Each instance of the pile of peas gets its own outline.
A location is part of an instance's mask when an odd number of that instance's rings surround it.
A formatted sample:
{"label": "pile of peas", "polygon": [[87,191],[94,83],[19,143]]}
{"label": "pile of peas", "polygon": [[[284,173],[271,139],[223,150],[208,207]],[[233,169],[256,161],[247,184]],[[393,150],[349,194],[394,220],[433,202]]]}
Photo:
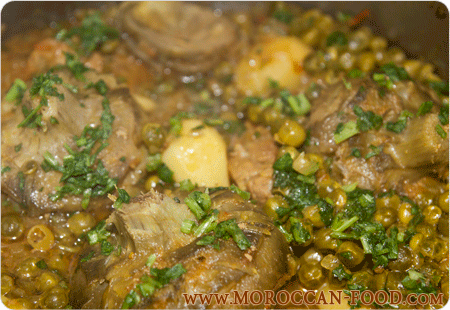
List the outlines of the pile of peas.
{"label": "pile of peas", "polygon": [[68,307],[69,301],[69,280],[76,264],[77,254],[80,250],[84,241],[82,234],[86,232],[95,226],[96,220],[92,214],[84,211],[68,214],[51,214],[37,218],[25,217],[16,204],[2,197],[2,216],[1,220],[2,254],[1,294],[3,303],[9,308],[18,309],[30,309],[34,308],[57,309]]}

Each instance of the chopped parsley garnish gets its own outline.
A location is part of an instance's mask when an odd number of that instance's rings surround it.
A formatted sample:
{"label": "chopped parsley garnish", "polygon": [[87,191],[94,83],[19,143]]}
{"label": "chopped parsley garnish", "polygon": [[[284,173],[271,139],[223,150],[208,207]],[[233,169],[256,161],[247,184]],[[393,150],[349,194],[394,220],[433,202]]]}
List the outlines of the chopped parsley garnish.
{"label": "chopped parsley garnish", "polygon": [[355,121],[350,121],[346,123],[339,123],[334,133],[334,139],[336,144],[338,144],[342,142],[359,133],[360,132]]}
{"label": "chopped parsley garnish", "polygon": [[92,251],[90,252],[85,256],[81,257],[80,262],[85,262],[89,261],[94,255],[95,253],[96,252]]}
{"label": "chopped parsley garnish", "polygon": [[305,228],[305,226],[303,222],[297,218],[292,216],[288,219],[290,220],[291,230],[293,238],[293,240],[300,244],[306,243],[310,238],[311,240],[311,235],[309,231]]}
{"label": "chopped parsley garnish", "polygon": [[351,154],[350,155],[357,158],[361,158],[362,156],[361,152],[358,148],[354,148],[351,150]]}
{"label": "chopped parsley garnish", "polygon": [[177,113],[177,114],[169,119],[170,128],[170,132],[173,134],[177,136],[181,133],[182,127],[182,120],[184,119],[188,119],[194,117],[194,114],[182,111],[182,112]]}
{"label": "chopped parsley garnish", "polygon": [[180,182],[180,190],[184,191],[188,191],[189,192],[193,190],[197,187],[197,184],[193,184],[190,179],[186,179]]}
{"label": "chopped parsley garnish", "polygon": [[6,167],[2,167],[1,170],[1,174],[3,174],[10,171],[11,169],[11,167],[7,166]]}
{"label": "chopped parsley garnish", "polygon": [[373,80],[380,86],[380,94],[382,97],[385,93],[386,89],[393,89],[394,83],[403,80],[409,80],[410,78],[408,74],[404,68],[399,67],[392,63],[384,65],[380,68],[383,73],[374,73],[372,76]]}
{"label": "chopped parsley garnish", "polygon": [[352,87],[351,82],[348,82],[344,77],[342,80],[344,84],[345,87],[347,87],[345,88],[349,90],[353,88]]}
{"label": "chopped parsley garnish", "polygon": [[425,293],[426,294],[435,294],[437,293],[437,289],[433,286],[431,282],[427,280],[423,274],[414,270],[415,269],[410,269],[409,271],[408,269],[408,274],[401,282],[403,285],[409,292],[419,294]]}
{"label": "chopped parsley garnish", "polygon": [[52,125],[59,124],[59,122],[55,117],[51,116],[50,118],[50,122]]}
{"label": "chopped parsley garnish", "polygon": [[66,65],[71,72],[75,77],[77,79],[81,81],[85,81],[86,79],[83,74],[89,70],[89,69],[72,54],[66,52],[65,54],[66,60]]}
{"label": "chopped parsley garnish", "polygon": [[426,114],[430,112],[433,106],[433,102],[431,101],[427,101],[423,103],[422,103],[418,110],[418,113],[417,111],[416,116],[421,116]]}
{"label": "chopped parsley garnish", "polygon": [[14,147],[15,152],[20,152],[20,151],[22,148],[22,143],[19,144],[15,146]]}
{"label": "chopped parsley garnish", "polygon": [[167,183],[174,183],[173,175],[174,173],[163,163],[158,167],[157,172],[158,177],[164,182]]}
{"label": "chopped parsley garnish", "polygon": [[340,264],[338,268],[333,269],[332,273],[334,277],[335,277],[341,281],[345,279],[346,280],[350,280],[352,276],[352,275],[346,272],[342,264]]}
{"label": "chopped parsley garnish", "polygon": [[233,239],[240,250],[245,250],[251,246],[251,243],[239,227],[235,219],[231,219],[229,220],[223,221],[218,224],[215,230],[215,237],[218,238],[228,239],[230,237]]}
{"label": "chopped parsley garnish", "polygon": [[80,41],[80,46],[78,47],[78,51],[80,54],[88,56],[89,55],[106,41],[118,38],[119,34],[117,30],[106,25],[101,19],[98,13],[95,13],[84,18],[79,27],[75,27],[69,30],[64,29],[59,32],[55,37],[60,40],[64,40],[69,39],[75,36],[79,37]]}
{"label": "chopped parsley garnish", "polygon": [[[184,201],[199,222],[198,226],[192,220],[184,220],[181,227],[181,232],[189,234],[193,234],[197,237],[203,236],[197,243],[197,245],[211,245],[218,250],[219,246],[218,239],[222,238],[225,240],[232,238],[241,250],[245,250],[251,246],[250,242],[239,227],[235,219],[228,220],[218,223],[218,217],[219,211],[211,208],[212,203],[209,194],[198,191],[193,191]],[[209,235],[205,234],[213,233]]]}
{"label": "chopped parsley garnish", "polygon": [[20,79],[15,79],[15,80],[6,95],[5,98],[6,101],[13,102],[17,105],[21,103],[25,92],[27,88],[25,82]]}
{"label": "chopped parsley garnish", "polygon": [[409,80],[410,78],[407,72],[404,68],[396,66],[394,63],[389,63],[380,67],[381,71],[387,75],[391,81],[396,82],[403,80]]}
{"label": "chopped parsley garnish", "polygon": [[442,125],[446,125],[449,124],[449,105],[447,104],[443,104],[440,109],[440,111],[438,115],[439,120]]}
{"label": "chopped parsley garnish", "polygon": [[91,88],[92,88],[96,89],[99,94],[104,95],[106,94],[108,90],[108,87],[102,78],[95,83],[91,82],[87,84],[86,89]]}
{"label": "chopped parsley garnish", "polygon": [[383,120],[381,116],[374,113],[375,112],[369,111],[363,111],[361,107],[357,106],[356,105],[353,109],[353,110],[356,116],[358,117],[357,122],[357,127],[360,131],[364,132],[369,130],[372,129],[376,129],[376,130],[380,129],[383,123]]}
{"label": "chopped parsley garnish", "polygon": [[327,46],[338,45],[343,46],[347,44],[348,40],[345,34],[341,31],[335,31],[328,36],[326,40],[326,44]]}
{"label": "chopped parsley garnish", "polygon": [[146,168],[148,172],[152,172],[157,170],[162,164],[161,154],[159,153],[155,153],[157,154],[150,155],[148,158]]}
{"label": "chopped parsley garnish", "polygon": [[102,242],[107,240],[111,233],[107,230],[106,229],[106,223],[104,220],[99,222],[96,226],[86,233],[86,238],[89,244],[92,245]]}
{"label": "chopped parsley garnish", "polygon": [[17,175],[19,182],[19,189],[22,191],[24,191],[25,186],[25,182],[24,173],[21,171],[19,171]]}
{"label": "chopped parsley garnish", "polygon": [[139,303],[141,300],[141,295],[144,299],[152,296],[156,290],[161,288],[168,284],[171,281],[176,279],[180,277],[187,271],[181,264],[177,264],[172,267],[160,269],[156,268],[150,268],[150,275],[143,275],[140,280],[142,281],[138,284],[137,283],[135,290],[131,290],[126,296],[121,307],[123,309],[128,309]]}
{"label": "chopped parsley garnish", "polygon": [[[294,240],[292,229],[292,225],[288,224],[289,218],[292,217],[296,218],[301,217],[301,213],[304,207],[318,205],[320,212],[320,218],[326,226],[331,223],[333,215],[333,207],[324,199],[320,198],[317,187],[314,184],[314,180],[308,180],[302,175],[294,170],[292,166],[293,162],[291,155],[287,153],[278,159],[273,165],[274,171],[274,189],[278,193],[282,192],[289,205],[289,208],[279,207],[276,211],[279,220],[275,220],[275,224],[286,237],[288,241]],[[289,225],[286,227],[283,225]]]}
{"label": "chopped parsley garnish", "polygon": [[[50,195],[52,202],[62,198],[66,195],[83,195],[81,206],[86,209],[92,197],[102,196],[113,190],[117,183],[117,179],[110,178],[109,173],[105,168],[101,160],[97,159],[97,155],[108,145],[106,141],[112,132],[112,124],[115,118],[111,113],[108,100],[106,96],[102,102],[103,110],[101,117],[101,125],[96,127],[86,126],[83,131],[80,137],[76,136],[74,138],[78,149],[71,149],[67,144],[65,147],[69,154],[63,158],[63,165],[59,164],[55,158],[48,151],[44,153],[44,160],[43,164],[49,169],[61,172],[63,174],[60,180],[63,186],[58,187],[56,193]],[[101,144],[95,149],[93,148],[99,143]]]}
{"label": "chopped parsley garnish", "polygon": [[408,118],[410,118],[414,116],[412,113],[406,110],[405,110],[403,111],[402,111],[397,121],[395,122],[387,122],[386,125],[386,129],[393,132],[398,133],[402,132],[406,127],[407,125]]}
{"label": "chopped parsley garnish", "polygon": [[352,15],[351,14],[339,11],[336,15],[337,20],[342,23],[345,23],[352,19]]}
{"label": "chopped parsley garnish", "polygon": [[368,159],[375,156],[380,154],[381,153],[383,148],[381,146],[377,146],[371,145],[369,146],[370,150],[367,154],[366,153],[365,159]]}
{"label": "chopped parsley garnish", "polygon": [[252,195],[248,192],[244,191],[240,189],[236,186],[235,185],[231,185],[230,188],[231,191],[238,194],[240,196],[245,200],[249,200],[251,196]]}
{"label": "chopped parsley garnish", "polygon": [[364,72],[359,69],[356,68],[351,70],[347,73],[347,77],[352,78],[357,78],[362,77],[366,74]]}
{"label": "chopped parsley garnish", "polygon": [[118,189],[118,196],[113,205],[114,208],[119,209],[120,209],[123,203],[129,203],[130,199],[130,197],[128,193],[123,189]]}
{"label": "chopped parsley garnish", "polygon": [[447,138],[447,134],[445,130],[444,130],[440,124],[437,124],[435,128],[438,135],[444,139]]}
{"label": "chopped parsley garnish", "polygon": [[430,81],[429,84],[429,86],[435,90],[438,95],[443,96],[448,96],[449,94],[449,83],[445,81]]}
{"label": "chopped parsley garnish", "polygon": [[22,106],[22,111],[24,115],[25,119],[17,127],[30,127],[28,128],[42,127],[43,125],[41,121],[42,115],[38,114],[39,110],[44,106],[48,106],[48,96],[52,96],[57,97],[60,101],[64,101],[64,95],[61,93],[59,93],[54,85],[61,84],[63,82],[61,78],[55,74],[53,74],[50,72],[45,73],[33,78],[33,82],[29,92],[32,98],[38,96],[41,98],[39,103],[37,107],[30,111],[24,106]]}
{"label": "chopped parsley garnish", "polygon": [[[301,93],[296,96],[292,95],[290,91],[286,90],[279,90],[279,88],[275,88],[280,91],[276,96],[264,99],[257,97],[247,97],[243,100],[243,104],[246,105],[252,104],[261,106],[262,108],[266,108],[273,105],[275,109],[283,113],[284,115],[293,117],[298,116],[306,115],[311,109],[311,105],[309,101],[305,95]],[[270,80],[270,84],[275,82]]]}

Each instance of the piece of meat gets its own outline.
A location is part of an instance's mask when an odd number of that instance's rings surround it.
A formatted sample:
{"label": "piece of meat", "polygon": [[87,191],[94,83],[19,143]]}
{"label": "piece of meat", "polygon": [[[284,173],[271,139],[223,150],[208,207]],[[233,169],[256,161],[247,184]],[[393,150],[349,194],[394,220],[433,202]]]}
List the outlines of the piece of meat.
{"label": "piece of meat", "polygon": [[261,126],[256,126],[246,123],[246,130],[244,134],[236,139],[232,144],[232,150],[229,154],[229,162],[228,166],[231,178],[235,181],[239,188],[250,192],[253,199],[263,202],[271,195],[273,181],[272,179],[273,171],[272,167],[276,159],[278,148],[271,133],[268,129]]}
{"label": "piece of meat", "polygon": [[[2,191],[19,203],[30,209],[31,214],[38,214],[57,210],[64,211],[80,210],[82,197],[68,195],[61,199],[53,202],[48,195],[56,192],[56,188],[60,185],[61,172],[52,171],[45,172],[41,166],[45,152],[50,152],[61,165],[63,157],[69,155],[65,145],[75,149],[74,136],[80,136],[85,126],[96,126],[100,124],[101,115],[103,111],[102,102],[104,97],[91,88],[86,90],[85,84],[76,79],[66,70],[54,72],[62,78],[63,82],[78,87],[78,92],[74,93],[62,84],[55,84],[58,91],[64,95],[64,101],[52,96],[48,97],[48,107],[41,107],[42,120],[46,125],[42,128],[17,127],[24,117],[19,108],[2,120],[2,132],[1,147],[2,167],[9,167],[10,170],[2,174]],[[102,78],[110,89],[107,95],[112,113],[115,117],[112,127],[112,132],[107,141],[109,145],[99,153],[98,157],[108,171],[111,178],[117,178],[120,184],[126,175],[143,161],[144,152],[138,148],[140,136],[137,111],[127,89],[118,86],[114,77],[110,75],[100,75],[93,71],[85,72],[86,80],[94,83]],[[39,103],[40,97],[32,98],[27,90],[22,103],[30,109],[34,108]],[[28,175],[30,164],[35,165],[36,169]],[[51,117],[57,118],[58,124],[50,124]],[[15,151],[15,147],[20,144],[20,151]],[[19,176],[19,172],[23,172],[23,179]],[[124,161],[118,160],[124,156]],[[90,204],[95,205],[94,199]]]}
{"label": "piece of meat", "polygon": [[216,64],[227,54],[227,50],[237,39],[237,31],[235,25],[225,17],[217,15],[211,10],[195,4],[180,2],[126,2],[119,9],[117,20],[117,27],[127,34],[126,42],[132,51],[140,58],[153,66],[160,71],[167,67],[183,73],[192,73],[206,71],[210,69]]}
{"label": "piece of meat", "polygon": [[[339,123],[345,124],[350,121],[356,121],[357,117],[353,110],[355,106],[359,106],[364,111],[371,111],[378,115],[382,116],[384,124],[397,121],[402,111],[406,110],[415,114],[423,102],[434,99],[426,89],[412,81],[400,81],[396,83],[396,87],[382,96],[377,85],[371,79],[355,79],[351,81],[351,87],[347,88],[342,82],[329,86],[324,85],[318,98],[312,101],[312,105],[310,117],[305,124],[311,133],[310,142],[306,148],[308,152],[324,154],[333,158],[332,175],[345,184],[357,182],[359,187],[374,190],[379,190],[396,187],[406,178],[412,177],[412,173],[423,175],[434,172],[442,165],[448,166],[448,141],[440,137],[436,132],[438,105],[434,105],[430,114],[409,120],[406,129],[400,133],[394,133],[384,128],[362,132],[338,144],[335,143],[334,134]],[[366,157],[371,150],[370,146],[382,148],[379,155]],[[362,154],[362,158],[355,158],[352,153],[357,148]],[[443,126],[445,131],[449,131],[447,126]]]}
{"label": "piece of meat", "polygon": [[[155,292],[153,296],[144,299],[135,307],[148,308],[174,308],[200,307],[200,305],[186,305],[182,294],[203,293],[228,293],[233,290],[267,290],[279,288],[292,274],[293,268],[289,261],[290,250],[283,236],[258,206],[245,201],[238,195],[229,191],[221,191],[211,194],[212,207],[219,210],[219,222],[234,218],[252,244],[248,250],[240,250],[232,239],[220,241],[220,249],[216,250],[211,246],[201,246],[196,244],[199,238],[181,233],[180,229],[182,221],[186,219],[194,220],[193,215],[185,204],[176,202],[167,196],[152,191],[144,195],[133,199],[131,203],[116,211],[108,218],[106,227],[112,234],[109,240],[116,248],[119,244],[123,250],[120,255],[102,255],[98,244],[85,248],[80,255],[86,255],[94,251],[94,256],[89,260],[81,263],[71,282],[70,298],[73,308],[120,308],[125,297],[138,282],[142,275],[150,271],[145,265],[149,255],[155,254],[157,258],[153,266],[157,268],[171,267],[180,262],[188,272]],[[210,304],[202,307],[230,307]]]}

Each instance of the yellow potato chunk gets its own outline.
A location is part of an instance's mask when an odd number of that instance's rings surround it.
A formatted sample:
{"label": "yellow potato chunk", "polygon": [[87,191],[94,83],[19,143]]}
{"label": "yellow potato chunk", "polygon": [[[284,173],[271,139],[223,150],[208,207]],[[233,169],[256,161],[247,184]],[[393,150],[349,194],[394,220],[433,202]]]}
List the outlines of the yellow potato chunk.
{"label": "yellow potato chunk", "polygon": [[297,37],[278,37],[254,47],[247,57],[244,57],[239,64],[236,71],[236,80],[237,86],[246,96],[262,96],[267,95],[270,90],[269,79],[277,81],[282,88],[293,90],[299,86],[301,81],[300,76],[303,70],[303,61],[313,49],[301,41]]}
{"label": "yellow potato chunk", "polygon": [[226,143],[216,129],[206,126],[203,128],[195,129],[203,123],[199,120],[191,119],[183,121],[181,135],[172,141],[169,146],[162,154],[162,160],[174,173],[174,178],[176,182],[181,182],[182,180],[189,179],[195,184],[206,187],[229,186],[229,181],[227,167],[227,162]]}

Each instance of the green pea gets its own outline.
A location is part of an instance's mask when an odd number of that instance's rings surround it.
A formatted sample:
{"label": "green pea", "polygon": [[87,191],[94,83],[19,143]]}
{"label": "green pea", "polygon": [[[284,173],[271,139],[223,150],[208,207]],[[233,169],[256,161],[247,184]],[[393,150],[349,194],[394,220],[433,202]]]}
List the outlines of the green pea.
{"label": "green pea", "polygon": [[390,269],[395,270],[405,271],[412,267],[414,265],[416,258],[410,248],[402,245],[401,244],[398,248],[398,256],[396,260],[390,261],[388,265]]}
{"label": "green pea", "polygon": [[319,230],[314,234],[314,244],[317,249],[321,251],[328,252],[335,251],[338,249],[340,242],[339,240],[331,237],[331,232],[332,232],[330,228],[323,228]]}
{"label": "green pea", "polygon": [[58,286],[56,286],[46,293],[41,302],[42,307],[48,309],[60,309],[65,307],[68,303],[68,299],[67,292],[62,288]]}
{"label": "green pea", "polygon": [[48,290],[56,286],[60,280],[58,276],[54,273],[49,271],[45,271],[38,277],[37,281],[37,285],[40,291],[43,292]]}
{"label": "green pea", "polygon": [[12,214],[10,215],[2,216],[1,221],[1,231],[2,237],[13,240],[20,238],[23,235],[24,231],[24,227],[22,219],[16,215]]}
{"label": "green pea", "polygon": [[365,269],[367,270],[362,270],[355,272],[350,280],[349,279],[348,285],[357,285],[363,287],[364,289],[373,290],[374,286],[374,279],[372,271]]}
{"label": "green pea", "polygon": [[346,266],[350,268],[354,267],[358,265],[363,261],[365,254],[364,255],[364,250],[353,242],[349,241],[345,241],[340,245],[338,249],[337,254],[340,259]]}
{"label": "green pea", "polygon": [[323,256],[320,252],[313,248],[309,248],[300,258],[299,261],[300,265],[308,264],[313,265],[315,265],[320,264],[323,258]]}
{"label": "green pea", "polygon": [[387,274],[386,285],[386,289],[390,291],[391,290],[399,290],[402,294],[406,294],[407,292],[402,283],[403,279],[406,277],[407,273],[404,271],[390,271],[388,275]]}
{"label": "green pea", "polygon": [[96,225],[94,217],[89,213],[87,212],[78,212],[80,213],[76,213],[69,218],[67,222],[69,230],[74,234],[77,236],[83,233],[88,231],[93,227]]}
{"label": "green pea", "polygon": [[283,124],[275,135],[275,139],[282,144],[294,147],[298,147],[303,144],[306,138],[306,132],[302,126],[293,120],[287,119]]}
{"label": "green pea", "polygon": [[18,277],[21,278],[28,278],[37,276],[40,273],[41,269],[37,266],[37,262],[41,259],[40,258],[34,257],[29,257],[21,262],[16,268],[15,272]]}
{"label": "green pea", "polygon": [[160,124],[152,123],[147,123],[142,129],[142,138],[144,142],[147,146],[149,151],[151,154],[158,153],[163,145],[165,141],[165,137],[166,135],[164,130]]}
{"label": "green pea", "polygon": [[288,204],[283,197],[279,195],[275,195],[275,196],[268,198],[264,206],[264,210],[268,216],[274,220],[278,219],[278,214],[277,216],[276,210],[281,207],[284,208],[288,208],[289,206]]}
{"label": "green pea", "polygon": [[299,279],[302,284],[308,289],[315,289],[319,287],[323,284],[325,280],[325,276],[323,270],[323,268],[319,265],[321,264],[305,264],[303,265],[302,265],[297,273]]}
{"label": "green pea", "polygon": [[378,222],[382,224],[386,229],[396,222],[397,218],[397,212],[393,209],[388,207],[384,207],[377,210],[374,215],[374,219]]}
{"label": "green pea", "polygon": [[14,280],[11,276],[4,274],[2,274],[1,277],[1,294],[4,295],[10,292],[14,287]]}

